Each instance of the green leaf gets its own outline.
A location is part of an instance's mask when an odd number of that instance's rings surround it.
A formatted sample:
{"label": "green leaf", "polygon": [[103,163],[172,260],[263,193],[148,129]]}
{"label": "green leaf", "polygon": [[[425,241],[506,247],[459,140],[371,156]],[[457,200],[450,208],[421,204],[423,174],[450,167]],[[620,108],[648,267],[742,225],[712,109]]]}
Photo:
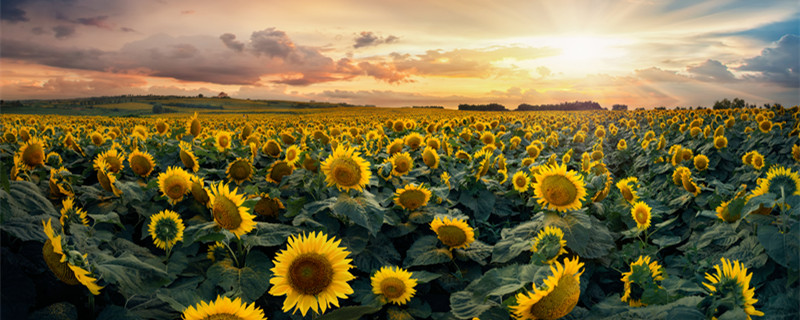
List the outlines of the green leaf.
{"label": "green leaf", "polygon": [[417,279],[417,284],[427,283],[439,278],[443,275],[439,273],[428,272],[428,271],[421,270],[419,271],[412,271],[412,278]]}
{"label": "green leaf", "polygon": [[338,201],[333,204],[331,208],[334,214],[338,216],[345,217],[357,225],[361,226],[369,230],[372,235],[376,235],[379,231],[383,222],[384,210],[375,200],[371,194],[364,192],[363,195],[353,198],[346,193],[340,194]]}
{"label": "green leaf", "polygon": [[113,257],[101,254],[97,256],[95,267],[105,281],[116,284],[123,293],[128,296],[134,295],[149,294],[167,281],[168,275],[163,264],[159,266],[141,260],[129,252],[124,252],[120,257]]}
{"label": "green leaf", "polygon": [[760,243],[764,248],[769,257],[782,266],[796,270],[800,268],[800,223],[795,223],[794,227],[789,231],[783,234],[776,226],[770,225],[760,225],[758,231],[758,239]]}
{"label": "green leaf", "polygon": [[437,237],[433,236],[424,236],[416,241],[409,249],[407,252],[406,258],[403,264],[405,268],[416,266],[432,265],[452,261],[452,254],[448,248],[438,248],[439,241]]}
{"label": "green leaf", "polygon": [[231,260],[225,260],[217,262],[209,268],[206,276],[208,280],[235,296],[240,297],[246,301],[251,302],[256,300],[266,292],[271,274],[270,270],[273,266],[272,262],[262,253],[256,250],[251,250],[246,259],[245,266],[241,268],[236,267]]}
{"label": "green leaf", "polygon": [[381,310],[383,306],[370,305],[365,306],[348,306],[336,309],[317,318],[317,320],[357,320],[366,315],[372,314]]}
{"label": "green leaf", "polygon": [[244,242],[251,246],[265,246],[269,247],[274,246],[280,246],[287,242],[288,238],[292,235],[300,233],[301,229],[289,225],[263,222],[257,222],[255,228],[245,236]]}
{"label": "green leaf", "polygon": [[461,249],[457,249],[456,252],[460,254],[481,265],[485,265],[486,263],[485,259],[491,255],[492,251],[492,247],[484,243],[479,240],[475,240],[468,248]]}
{"label": "green leaf", "polygon": [[569,227],[563,229],[564,233],[564,237],[567,242],[567,247],[573,250],[582,258],[590,259],[599,258],[608,254],[611,249],[615,248],[615,243],[607,227],[596,218],[579,211],[568,213],[563,219]]}
{"label": "green leaf", "polygon": [[113,224],[123,229],[126,227],[122,223],[118,214],[112,211],[105,214],[86,214],[93,220],[95,224],[100,223],[106,223]]}
{"label": "green leaf", "polygon": [[465,291],[454,292],[450,297],[450,305],[452,314],[461,319],[470,319],[474,317],[479,317],[484,312],[495,306],[500,306],[498,303],[491,300],[488,300],[484,297],[477,297],[471,292]]}

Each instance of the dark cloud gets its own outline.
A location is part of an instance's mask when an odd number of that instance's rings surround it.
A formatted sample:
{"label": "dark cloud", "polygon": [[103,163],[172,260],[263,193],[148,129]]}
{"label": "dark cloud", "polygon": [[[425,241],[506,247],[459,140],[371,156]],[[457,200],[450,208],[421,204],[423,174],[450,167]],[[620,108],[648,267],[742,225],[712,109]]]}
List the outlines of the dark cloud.
{"label": "dark cloud", "polygon": [[108,16],[103,15],[103,16],[90,17],[84,18],[79,18],[75,20],[76,23],[87,26],[92,26],[105,29],[111,30],[113,27],[109,24],[108,20]]}
{"label": "dark cloud", "polygon": [[775,47],[763,49],[760,55],[746,60],[737,70],[759,72],[762,74],[757,78],[764,80],[786,87],[795,88],[800,87],[800,37],[792,34],[785,35],[777,42]]}
{"label": "dark cloud", "polygon": [[64,68],[69,68],[100,71],[109,66],[106,62],[109,53],[100,50],[92,49],[61,48],[49,45],[8,39],[3,39],[0,42],[0,50],[5,58],[29,61],[45,65]]}
{"label": "dark cloud", "polygon": [[359,48],[363,47],[374,46],[382,44],[387,44],[396,42],[400,39],[393,35],[384,38],[377,35],[372,32],[363,31],[354,39],[355,43],[352,48]]}
{"label": "dark cloud", "polygon": [[688,66],[687,71],[696,79],[708,82],[732,82],[737,80],[735,76],[730,71],[727,66],[716,60],[709,59],[702,63],[697,65]]}
{"label": "dark cloud", "polygon": [[18,22],[24,22],[29,21],[24,10],[20,9],[18,5],[22,4],[25,0],[4,0],[0,8],[0,20],[3,20],[15,23]]}
{"label": "dark cloud", "polygon": [[274,58],[285,58],[294,50],[295,46],[293,42],[289,38],[286,33],[275,28],[269,28],[264,30],[253,32],[251,36],[251,43],[252,51],[257,55],[265,55]]}
{"label": "dark cloud", "polygon": [[230,33],[226,33],[222,35],[221,34],[220,38],[226,46],[227,47],[238,52],[242,52],[244,48],[244,43],[235,40],[236,36]]}
{"label": "dark cloud", "polygon": [[74,26],[64,25],[60,25],[58,26],[52,28],[52,29],[55,33],[55,37],[59,39],[63,39],[68,37],[74,34],[75,32],[75,28]]}
{"label": "dark cloud", "polygon": [[31,29],[31,33],[33,33],[35,35],[41,35],[47,32],[41,27],[35,27]]}

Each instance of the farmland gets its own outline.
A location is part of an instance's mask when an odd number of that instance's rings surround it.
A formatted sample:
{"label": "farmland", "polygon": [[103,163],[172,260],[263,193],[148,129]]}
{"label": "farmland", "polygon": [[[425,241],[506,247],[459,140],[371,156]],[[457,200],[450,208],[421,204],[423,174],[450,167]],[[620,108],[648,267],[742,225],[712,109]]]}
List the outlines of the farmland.
{"label": "farmland", "polygon": [[[303,108],[289,103],[200,98],[156,101],[170,112],[152,115],[153,103],[138,101],[93,104],[87,116],[64,115],[75,108],[50,102],[33,107],[61,115],[17,114],[6,108],[0,122],[0,230],[2,234],[3,318],[62,316],[77,318],[116,319],[202,319],[222,313],[233,319],[644,319],[795,319],[800,317],[800,149],[798,108],[568,112],[481,112],[432,109],[393,109],[324,105]],[[98,109],[129,117],[106,117]]]}

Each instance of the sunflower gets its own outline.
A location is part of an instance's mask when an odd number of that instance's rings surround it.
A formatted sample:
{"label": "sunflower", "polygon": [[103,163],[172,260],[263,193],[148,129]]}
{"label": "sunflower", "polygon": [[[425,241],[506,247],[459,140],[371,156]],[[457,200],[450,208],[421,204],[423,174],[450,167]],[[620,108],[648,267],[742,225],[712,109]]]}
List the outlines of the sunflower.
{"label": "sunflower", "polygon": [[270,157],[275,158],[279,158],[281,151],[282,153],[282,149],[280,145],[276,140],[272,139],[270,139],[264,144],[262,148],[262,152]]}
{"label": "sunflower", "polygon": [[637,225],[637,227],[641,232],[649,228],[651,224],[651,207],[644,202],[640,201],[634,203],[631,210],[631,214]]}
{"label": "sunflower", "polygon": [[322,162],[321,169],[325,173],[327,186],[335,186],[341,191],[348,191],[352,189],[362,191],[364,186],[368,183],[371,176],[370,167],[369,163],[361,157],[359,152],[343,146],[338,146],[329,157]]}
{"label": "sunflower", "polygon": [[721,257],[722,269],[719,265],[715,265],[716,274],[705,273],[705,279],[710,282],[702,284],[711,292],[710,295],[725,298],[732,297],[737,306],[743,309],[748,316],[748,320],[753,316],[763,316],[764,313],[755,309],[754,305],[758,300],[754,298],[754,293],[755,289],[750,287],[750,281],[753,273],[747,275],[747,268],[737,260],[732,261]]}
{"label": "sunflower", "polygon": [[168,132],[169,128],[169,124],[163,119],[157,119],[155,126],[156,131],[159,135],[163,135]]}
{"label": "sunflower", "polygon": [[45,157],[45,163],[50,166],[53,167],[61,167],[63,163],[63,159],[62,158],[58,153],[54,152],[49,152]]}
{"label": "sunflower", "polygon": [[431,146],[426,146],[422,154],[422,157],[423,161],[429,168],[434,169],[438,168],[440,160],[440,158],[435,148],[429,147]]}
{"label": "sunflower", "polygon": [[103,189],[108,192],[111,192],[118,196],[122,195],[122,191],[118,189],[115,185],[116,180],[116,176],[112,173],[108,171],[109,166],[102,158],[98,157],[93,163],[93,166],[97,172],[97,177],[98,181]]}
{"label": "sunflower", "polygon": [[62,142],[65,147],[70,149],[81,154],[81,155],[85,155],[82,149],[79,144],[75,141],[75,139],[71,133],[67,133]]}
{"label": "sunflower", "polygon": [[213,262],[222,260],[228,257],[229,252],[226,247],[224,243],[220,242],[215,242],[215,244],[211,245],[207,248],[207,255],[206,253],[207,258]]}
{"label": "sunflower", "polygon": [[183,241],[183,234],[185,227],[183,221],[177,213],[171,210],[163,210],[158,213],[151,216],[151,220],[148,226],[149,235],[153,238],[154,243],[157,247],[168,251],[179,241]]}
{"label": "sunflower", "polygon": [[241,158],[237,157],[234,161],[229,164],[226,170],[226,174],[229,181],[234,181],[238,185],[245,181],[249,181],[254,173],[254,170],[250,160],[246,158]]}
{"label": "sunflower", "polygon": [[517,192],[522,193],[526,192],[529,188],[531,181],[528,175],[524,172],[520,170],[515,173],[512,177],[512,181],[513,187]]}
{"label": "sunflower", "polygon": [[532,243],[531,251],[535,253],[542,263],[551,264],[556,261],[559,256],[567,253],[566,248],[566,241],[563,237],[564,235],[562,230],[558,227],[548,226],[538,232]]}
{"label": "sunflower", "polygon": [[638,178],[633,176],[620,180],[616,185],[625,200],[632,204],[639,198],[637,192],[634,187],[638,185]]}
{"label": "sunflower", "polygon": [[[621,298],[621,302],[627,302],[632,307],[646,306],[646,304],[641,302],[641,297],[645,287],[652,286],[660,287],[657,282],[663,280],[662,267],[655,260],[651,262],[649,256],[639,256],[638,260],[630,264],[630,271],[623,273],[621,280],[624,284],[624,294]],[[640,276],[646,273],[646,277]]]}
{"label": "sunflower", "polygon": [[155,163],[153,159],[152,155],[146,152],[142,152],[136,149],[128,156],[128,161],[131,168],[133,172],[143,177],[148,177],[155,167]]}
{"label": "sunflower", "polygon": [[414,150],[418,149],[421,145],[423,141],[423,138],[419,133],[413,132],[405,136],[404,141],[405,144],[413,150]]}
{"label": "sunflower", "polygon": [[217,131],[214,137],[214,145],[219,152],[223,152],[231,148],[232,142],[232,134],[227,131]]}
{"label": "sunflower", "polygon": [[564,211],[580,209],[582,200],[586,195],[585,185],[582,177],[572,170],[567,171],[567,166],[563,165],[550,166],[546,167],[539,173],[534,175],[534,193],[537,200],[544,208],[548,208],[552,210]]}
{"label": "sunflower", "polygon": [[698,185],[694,182],[690,171],[689,173],[687,168],[687,172],[682,176],[682,184],[685,190],[690,193],[696,196],[701,193],[701,189],[699,185]]}
{"label": "sunflower", "polygon": [[769,120],[764,120],[759,123],[759,130],[764,133],[769,133],[773,126],[773,123]]}
{"label": "sunflower", "polygon": [[699,171],[703,171],[707,169],[708,168],[709,160],[705,155],[700,154],[695,156],[693,161],[694,163],[695,168]]}
{"label": "sunflower", "polygon": [[93,132],[92,134],[91,132],[90,138],[93,144],[98,147],[104,144],[106,140],[104,136],[101,133],[97,132]]}
{"label": "sunflower", "polygon": [[444,171],[440,176],[441,181],[450,189],[451,188],[450,179],[451,177],[448,172]]}
{"label": "sunflower", "polygon": [[307,153],[307,154],[304,155],[304,159],[302,163],[302,166],[304,169],[314,173],[318,172],[319,168],[319,161]]}
{"label": "sunflower", "polygon": [[389,303],[393,303],[397,305],[405,305],[413,297],[416,292],[415,287],[417,284],[417,280],[412,278],[412,273],[400,267],[383,267],[371,277],[372,290],[374,294],[381,296],[382,299]]}
{"label": "sunflower", "polygon": [[266,179],[268,181],[279,185],[284,177],[292,174],[295,168],[286,162],[287,161],[280,160],[274,162],[270,167],[267,174]]}
{"label": "sunflower", "polygon": [[74,199],[71,197],[62,200],[62,208],[60,212],[61,215],[59,220],[62,226],[66,228],[69,223],[77,223],[85,226],[89,226],[87,216],[87,212],[82,209],[75,206],[74,203]]}
{"label": "sunflower", "polygon": [[735,222],[740,219],[740,215],[733,216],[730,212],[728,207],[731,201],[725,201],[715,208],[716,214],[717,212],[716,216],[720,219],[726,222],[731,223]]}
{"label": "sunflower", "polygon": [[260,200],[255,203],[254,210],[258,215],[267,217],[272,218],[278,218],[280,209],[285,209],[285,207],[279,198],[273,198],[265,193],[260,193]]}
{"label": "sunflower", "polygon": [[166,172],[163,172],[157,177],[159,188],[163,195],[167,197],[170,204],[174,205],[181,201],[185,195],[191,191],[191,175],[182,168],[174,167],[169,167]]}
{"label": "sunflower", "polygon": [[274,262],[275,267],[271,269],[273,276],[270,280],[272,286],[269,291],[270,295],[277,296],[286,295],[282,309],[285,313],[293,308],[293,313],[299,310],[304,317],[310,308],[316,313],[324,313],[330,305],[339,306],[339,298],[344,299],[354,292],[347,282],[356,278],[348,270],[353,268],[352,259],[345,258],[351,253],[344,247],[340,247],[341,240],[337,240],[321,232],[315,233],[296,235],[289,238],[287,248],[276,254]]}
{"label": "sunflower", "polygon": [[474,234],[474,230],[463,220],[456,218],[451,219],[448,217],[440,218],[436,217],[430,224],[431,229],[436,233],[439,240],[451,249],[465,248],[469,247],[471,243],[475,241]]}
{"label": "sunflower", "polygon": [[198,118],[198,114],[196,111],[191,118],[187,121],[187,127],[186,132],[190,133],[193,137],[197,138],[200,134],[202,131],[202,126],[200,121]]}
{"label": "sunflower", "polygon": [[[51,271],[63,282],[69,285],[75,285],[82,284],[94,295],[99,295],[102,287],[96,284],[97,279],[87,270],[88,266],[85,255],[74,254],[75,250],[64,250],[61,235],[56,235],[56,231],[52,228],[51,219],[46,222],[42,219],[42,223],[47,239],[42,249],[43,258]],[[72,264],[77,261],[80,265]]]}
{"label": "sunflower", "polygon": [[202,301],[195,306],[190,306],[183,311],[182,316],[182,320],[209,320],[213,319],[226,320],[266,320],[263,310],[253,303],[249,304],[242,302],[241,298],[237,298],[233,300],[227,297],[217,296],[216,300],[209,303]]}
{"label": "sunflower", "polygon": [[583,263],[580,263],[578,258],[571,260],[565,258],[563,264],[556,262],[550,266],[552,275],[545,279],[541,286],[533,285],[533,292],[518,293],[516,296],[517,306],[510,306],[515,318],[523,320],[548,319],[556,319],[567,315],[577,304],[580,294],[580,277],[582,274]]}
{"label": "sunflower", "polygon": [[284,161],[285,161],[290,165],[294,167],[297,167],[300,160],[300,155],[302,151],[302,150],[299,146],[295,145],[291,145],[286,149]]}
{"label": "sunflower", "polygon": [[397,153],[402,152],[402,150],[405,145],[403,139],[399,138],[395,138],[386,148],[386,152],[391,156],[396,154]]}
{"label": "sunflower", "polygon": [[800,176],[797,172],[793,172],[790,168],[779,166],[772,166],[769,170],[765,179],[758,179],[760,180],[757,187],[753,191],[750,197],[754,197],[768,193],[774,194],[778,196],[782,195],[786,197],[793,195],[800,195]]}
{"label": "sunflower", "polygon": [[606,177],[606,181],[603,189],[602,189],[596,193],[592,199],[592,202],[599,202],[605,199],[608,195],[610,191],[613,184],[613,177],[609,173]]}
{"label": "sunflower", "polygon": [[530,144],[526,149],[527,155],[528,153],[529,158],[535,159],[539,156],[540,152],[540,150],[536,145]]}
{"label": "sunflower", "polygon": [[204,179],[201,177],[194,175],[190,175],[190,185],[191,183],[190,190],[192,196],[197,202],[203,205],[207,204],[209,200],[208,194],[205,188]]}
{"label": "sunflower", "polygon": [[74,196],[74,191],[73,193],[72,187],[65,177],[71,175],[71,172],[66,169],[62,167],[58,169],[53,168],[50,170],[49,187],[51,195],[55,197],[61,197],[65,196],[70,197]]}
{"label": "sunflower", "polygon": [[481,135],[480,140],[483,144],[487,145],[492,144],[495,142],[495,136],[492,132],[486,131]]}
{"label": "sunflower", "polygon": [[722,136],[716,136],[714,139],[714,145],[716,149],[722,149],[726,147],[727,147],[728,141],[726,137],[721,135]]}
{"label": "sunflower", "polygon": [[32,170],[35,168],[44,164],[45,154],[45,142],[36,137],[32,137],[25,142],[19,149],[18,153],[21,157],[21,162],[23,165],[22,170]]}
{"label": "sunflower", "polygon": [[407,210],[412,211],[425,206],[431,198],[431,191],[423,186],[417,186],[413,184],[409,184],[404,187],[406,188],[397,189],[394,195],[394,200],[395,204]]}
{"label": "sunflower", "polygon": [[123,161],[125,155],[116,148],[112,148],[100,154],[97,158],[104,160],[109,166],[108,170],[113,173],[118,173],[124,168]]}
{"label": "sunflower", "polygon": [[180,151],[179,156],[184,166],[185,167],[193,172],[197,172],[199,169],[199,163],[197,158],[194,154],[192,150],[192,146],[189,142],[181,141],[179,147],[180,145]]}
{"label": "sunflower", "polygon": [[253,221],[254,216],[248,212],[250,210],[243,205],[244,199],[241,195],[237,194],[237,189],[230,190],[229,185],[225,185],[222,181],[215,186],[213,183],[207,193],[209,198],[207,206],[211,209],[214,220],[219,226],[231,232],[239,238],[242,235],[246,234],[254,229],[257,224]]}
{"label": "sunflower", "polygon": [[796,145],[796,144],[792,146],[792,151],[791,151],[793,159],[797,162],[800,162],[800,145]]}
{"label": "sunflower", "polygon": [[684,175],[686,174],[690,174],[690,169],[687,168],[683,166],[679,166],[675,168],[675,169],[672,176],[672,179],[675,185],[682,185],[682,180]]}
{"label": "sunflower", "polygon": [[616,147],[618,149],[616,150],[622,151],[627,149],[627,144],[625,140],[624,139],[620,139]]}

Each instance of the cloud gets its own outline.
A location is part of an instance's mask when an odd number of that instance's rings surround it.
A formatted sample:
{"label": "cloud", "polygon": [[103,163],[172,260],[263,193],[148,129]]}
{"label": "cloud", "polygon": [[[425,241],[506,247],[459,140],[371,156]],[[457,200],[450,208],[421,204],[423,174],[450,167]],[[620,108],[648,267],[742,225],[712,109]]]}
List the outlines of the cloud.
{"label": "cloud", "polygon": [[108,16],[103,15],[103,16],[90,17],[86,18],[79,18],[75,20],[76,23],[87,26],[92,26],[110,30],[114,28],[107,22]]}
{"label": "cloud", "polygon": [[544,66],[539,66],[541,67],[537,67],[536,70],[539,75],[543,77],[546,77],[552,74],[551,70],[548,68]]}
{"label": "cloud", "polygon": [[226,33],[222,35],[221,34],[220,38],[226,46],[227,47],[238,52],[242,52],[244,48],[244,43],[235,40],[236,38],[237,37],[233,34],[229,33]]}
{"label": "cloud", "polygon": [[761,75],[755,78],[778,84],[785,87],[796,88],[800,87],[800,37],[792,34],[786,34],[775,45],[777,46],[763,49],[760,55],[749,59],[745,60],[743,65],[736,69],[743,71],[750,71],[759,72]]}
{"label": "cloud", "polygon": [[732,82],[737,80],[735,76],[730,71],[727,66],[716,60],[709,59],[702,63],[697,65],[691,65],[686,68],[689,73],[693,75],[695,79],[708,82]]}
{"label": "cloud", "polygon": [[55,37],[58,39],[63,39],[68,37],[74,34],[75,32],[75,28],[74,26],[64,25],[60,25],[52,28],[52,29],[55,33]]}
{"label": "cloud", "polygon": [[550,48],[537,48],[513,46],[509,47],[497,47],[478,49],[458,49],[449,51],[437,50],[429,50],[424,54],[414,55],[394,53],[390,55],[398,71],[423,75],[462,78],[487,78],[491,76],[525,76],[525,70],[521,74],[513,67],[503,67],[495,66],[492,62],[508,59],[512,59],[520,61],[541,58],[558,54],[558,50]]}
{"label": "cloud", "polygon": [[354,39],[355,43],[352,48],[359,48],[363,47],[374,46],[382,44],[387,44],[396,42],[400,39],[393,35],[384,38],[376,35],[373,32],[363,31]]}
{"label": "cloud", "polygon": [[260,31],[252,32],[250,45],[253,52],[258,55],[265,55],[273,58],[277,57],[282,58],[286,58],[295,48],[294,44],[284,31],[277,30],[276,28],[270,28]]}
{"label": "cloud", "polygon": [[634,75],[639,78],[647,81],[654,82],[673,82],[678,83],[690,81],[691,79],[682,75],[680,75],[675,71],[664,70],[656,67],[652,67],[644,69],[638,69],[634,71]]}
{"label": "cloud", "polygon": [[121,27],[120,30],[124,32],[136,32],[136,30],[128,27]]}
{"label": "cloud", "polygon": [[20,22],[26,22],[30,20],[26,15],[26,11],[19,8],[19,5],[25,1],[23,0],[5,0],[0,7],[0,20],[8,21],[13,23]]}

